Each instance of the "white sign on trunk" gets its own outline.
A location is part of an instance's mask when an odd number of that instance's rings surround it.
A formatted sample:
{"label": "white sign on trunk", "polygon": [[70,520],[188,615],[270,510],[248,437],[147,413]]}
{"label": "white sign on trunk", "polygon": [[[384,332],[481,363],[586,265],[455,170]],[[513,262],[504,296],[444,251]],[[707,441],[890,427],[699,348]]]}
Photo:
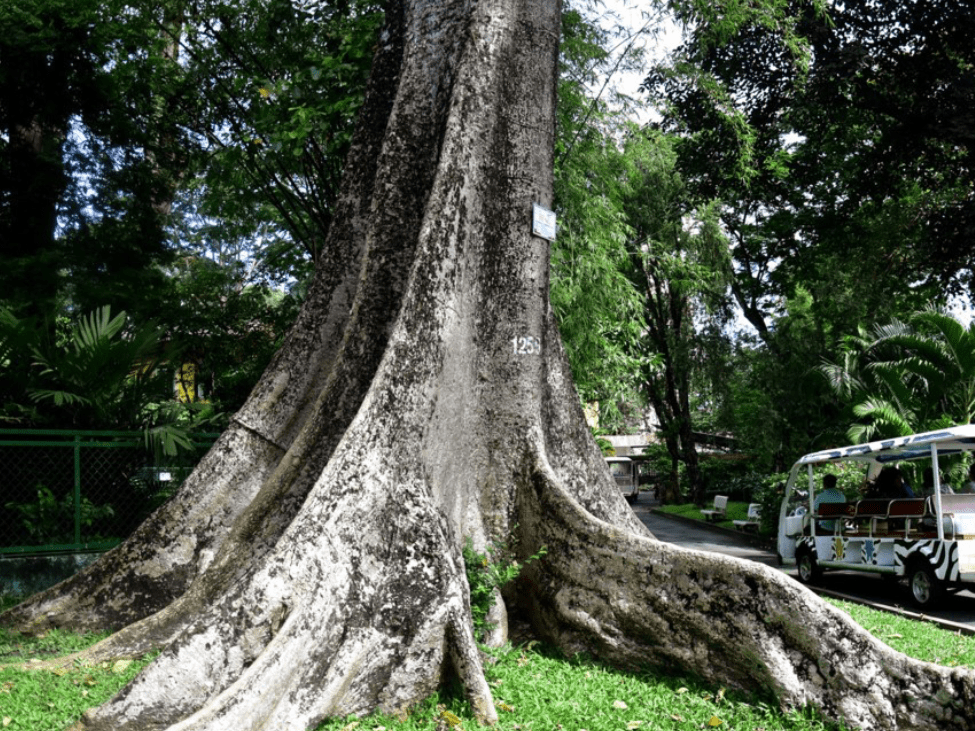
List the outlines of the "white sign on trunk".
{"label": "white sign on trunk", "polygon": [[556,216],[554,212],[543,207],[537,204],[533,204],[533,234],[551,241],[555,241],[556,235]]}

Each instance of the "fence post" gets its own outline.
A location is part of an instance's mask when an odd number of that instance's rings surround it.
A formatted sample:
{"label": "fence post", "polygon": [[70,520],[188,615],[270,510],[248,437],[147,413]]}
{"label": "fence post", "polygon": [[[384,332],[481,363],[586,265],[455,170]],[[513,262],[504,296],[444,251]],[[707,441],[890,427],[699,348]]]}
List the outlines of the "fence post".
{"label": "fence post", "polygon": [[81,542],[81,439],[80,435],[74,435],[74,541],[77,548]]}

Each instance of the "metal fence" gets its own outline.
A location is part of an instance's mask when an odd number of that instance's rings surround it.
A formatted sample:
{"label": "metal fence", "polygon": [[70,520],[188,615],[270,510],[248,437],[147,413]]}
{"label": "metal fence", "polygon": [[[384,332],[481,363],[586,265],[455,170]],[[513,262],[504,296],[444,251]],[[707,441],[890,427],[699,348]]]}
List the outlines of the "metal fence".
{"label": "metal fence", "polygon": [[33,430],[0,429],[0,555],[90,551],[110,548],[128,536],[153,510],[173,493],[219,435],[210,433],[194,435],[192,450],[183,450],[179,457],[156,459],[148,448],[142,432]]}

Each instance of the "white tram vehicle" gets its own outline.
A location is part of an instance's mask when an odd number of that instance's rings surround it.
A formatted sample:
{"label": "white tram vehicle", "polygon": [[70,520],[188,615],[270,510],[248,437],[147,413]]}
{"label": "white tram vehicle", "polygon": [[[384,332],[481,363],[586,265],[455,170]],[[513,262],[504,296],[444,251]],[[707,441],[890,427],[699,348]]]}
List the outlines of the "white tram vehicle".
{"label": "white tram vehicle", "polygon": [[[874,573],[894,581],[906,577],[913,602],[922,608],[936,604],[946,591],[975,587],[975,494],[942,494],[940,462],[975,450],[975,423],[934,431],[807,454],[797,461],[790,472],[780,510],[777,546],[783,564],[796,566],[800,580],[807,584],[817,581],[825,569],[840,569]],[[915,497],[894,499],[877,497],[817,504],[817,491],[821,490],[823,470],[815,471],[816,466],[850,462],[866,464],[866,479],[873,479],[884,466],[919,460],[917,475],[919,483],[924,470],[931,471],[932,494],[923,496],[915,485]]]}
{"label": "white tram vehicle", "polygon": [[629,457],[608,457],[604,458],[617,485],[628,502],[633,503],[638,499],[640,490],[636,464]]}

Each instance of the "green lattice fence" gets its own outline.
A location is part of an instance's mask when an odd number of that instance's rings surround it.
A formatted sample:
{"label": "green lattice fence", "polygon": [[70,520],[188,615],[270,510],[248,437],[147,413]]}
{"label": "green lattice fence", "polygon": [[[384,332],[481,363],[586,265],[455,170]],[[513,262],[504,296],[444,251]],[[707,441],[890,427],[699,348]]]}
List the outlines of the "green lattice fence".
{"label": "green lattice fence", "polygon": [[141,432],[33,430],[0,429],[0,555],[101,550],[115,545],[130,534],[148,514],[172,494],[219,435],[209,433],[194,436],[193,449],[185,451],[178,458],[154,459]]}

